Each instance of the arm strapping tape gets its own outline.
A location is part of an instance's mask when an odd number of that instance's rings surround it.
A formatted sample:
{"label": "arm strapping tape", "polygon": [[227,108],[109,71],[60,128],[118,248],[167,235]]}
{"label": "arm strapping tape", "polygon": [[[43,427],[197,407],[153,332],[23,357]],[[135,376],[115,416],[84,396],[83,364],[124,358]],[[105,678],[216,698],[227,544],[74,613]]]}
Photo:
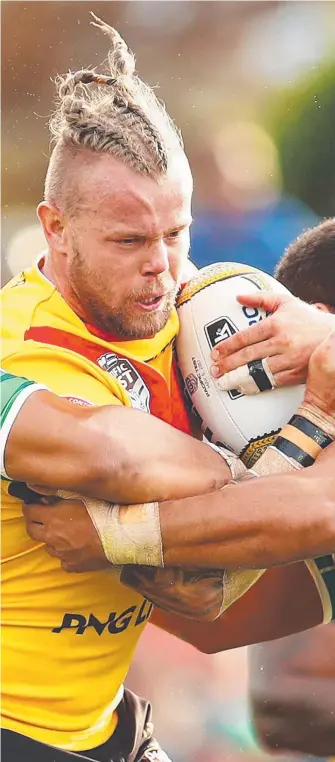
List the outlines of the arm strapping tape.
{"label": "arm strapping tape", "polygon": [[116,566],[128,564],[163,567],[164,563],[159,511],[159,506],[157,502],[147,503],[128,506],[121,506],[80,495],[59,490],[57,496],[67,499],[78,499],[84,503],[101,541],[106,557],[110,563]]}

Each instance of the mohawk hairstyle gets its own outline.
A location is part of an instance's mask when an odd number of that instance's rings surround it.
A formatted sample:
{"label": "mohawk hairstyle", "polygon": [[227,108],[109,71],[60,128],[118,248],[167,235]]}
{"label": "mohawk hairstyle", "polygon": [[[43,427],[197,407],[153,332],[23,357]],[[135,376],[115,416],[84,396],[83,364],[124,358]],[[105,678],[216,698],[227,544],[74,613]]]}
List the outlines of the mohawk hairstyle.
{"label": "mohawk hairstyle", "polygon": [[50,130],[54,146],[45,181],[45,199],[54,203],[61,193],[62,178],[70,159],[77,155],[79,149],[85,148],[91,151],[108,153],[121,161],[140,174],[155,177],[167,173],[170,151],[183,146],[181,135],[166,111],[164,104],[158,100],[152,88],[142,81],[135,73],[135,57],[118,32],[91,12],[94,21],[90,23],[110,38],[111,46],[108,55],[108,73],[98,73],[94,68],[81,70],[56,79],[57,90],[56,109],[50,121]]}

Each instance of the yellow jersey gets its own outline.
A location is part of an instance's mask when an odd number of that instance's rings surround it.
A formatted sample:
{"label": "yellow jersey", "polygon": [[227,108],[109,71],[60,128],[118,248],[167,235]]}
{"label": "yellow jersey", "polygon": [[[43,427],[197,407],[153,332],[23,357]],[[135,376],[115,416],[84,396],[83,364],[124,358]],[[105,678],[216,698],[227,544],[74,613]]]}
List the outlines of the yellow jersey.
{"label": "yellow jersey", "polygon": [[[139,637],[150,616],[152,605],[138,593],[121,585],[118,570],[79,574],[68,574],[62,570],[58,561],[47,554],[43,545],[32,541],[26,533],[20,501],[8,494],[8,481],[2,480],[2,726],[38,740],[68,750],[79,751],[101,745],[112,735],[117,723],[116,708],[122,696],[123,684]],[[177,313],[173,312],[166,326],[153,338],[137,341],[119,341],[86,326],[63,299],[52,283],[44,277],[37,265],[15,277],[2,291],[2,368],[11,373],[25,376],[78,404],[120,404],[137,407],[164,419],[184,431],[191,432],[178,381],[173,346],[178,327]]]}

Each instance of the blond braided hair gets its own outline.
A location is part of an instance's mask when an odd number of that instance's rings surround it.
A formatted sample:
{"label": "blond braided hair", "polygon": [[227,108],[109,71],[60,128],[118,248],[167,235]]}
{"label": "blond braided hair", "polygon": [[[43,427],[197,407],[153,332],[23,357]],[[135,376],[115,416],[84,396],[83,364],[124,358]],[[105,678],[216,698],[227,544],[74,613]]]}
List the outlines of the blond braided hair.
{"label": "blond braided hair", "polygon": [[62,174],[61,167],[64,150],[73,154],[82,147],[95,152],[106,152],[125,163],[138,173],[156,177],[167,172],[170,152],[183,147],[181,135],[152,89],[135,74],[135,57],[118,32],[91,12],[94,20],[92,24],[106,34],[111,42],[108,58],[108,73],[99,73],[94,69],[85,69],[56,78],[57,92],[56,108],[49,124],[54,147],[47,174],[45,186],[45,196],[48,201],[58,192]]}

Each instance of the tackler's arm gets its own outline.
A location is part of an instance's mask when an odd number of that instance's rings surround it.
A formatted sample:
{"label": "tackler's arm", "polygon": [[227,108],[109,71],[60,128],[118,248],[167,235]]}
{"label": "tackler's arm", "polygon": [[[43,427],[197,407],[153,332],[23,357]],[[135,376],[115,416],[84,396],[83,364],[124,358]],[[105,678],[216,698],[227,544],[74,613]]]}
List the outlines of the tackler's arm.
{"label": "tackler's arm", "polygon": [[105,554],[110,562],[117,565],[132,564],[210,569],[263,568],[330,553],[335,546],[335,482],[333,468],[335,452],[335,425],[329,417],[320,415],[310,406],[302,406],[298,413],[282,431],[276,442],[262,456],[247,479],[232,483],[217,492],[180,501],[157,502],[131,506],[99,505],[92,502],[87,506],[101,540]]}
{"label": "tackler's arm", "polygon": [[211,448],[160,420],[143,412],[117,405],[98,407],[81,407],[61,398],[47,390],[38,389],[32,394],[18,407],[19,400],[14,400],[16,407],[8,429],[3,437],[4,475],[10,479],[56,490],[59,488],[118,502],[129,503],[157,499],[162,501],[174,497],[181,498],[191,494],[201,494],[220,488],[230,479],[230,471],[223,459]]}

